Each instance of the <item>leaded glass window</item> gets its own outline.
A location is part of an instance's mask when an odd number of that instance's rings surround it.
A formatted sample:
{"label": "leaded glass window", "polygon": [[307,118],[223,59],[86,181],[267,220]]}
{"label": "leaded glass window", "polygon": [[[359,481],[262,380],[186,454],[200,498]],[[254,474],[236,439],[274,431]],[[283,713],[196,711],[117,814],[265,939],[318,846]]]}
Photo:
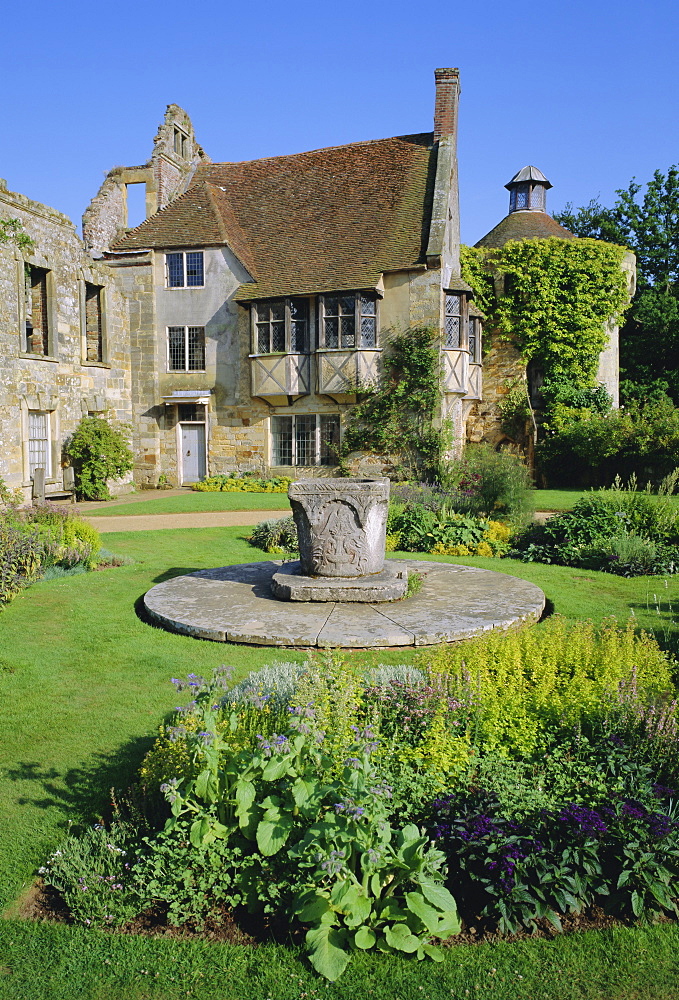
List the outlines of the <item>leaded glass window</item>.
{"label": "leaded glass window", "polygon": [[204,256],[202,251],[193,251],[191,252],[175,252],[166,254],[166,275],[167,287],[173,288],[186,287],[198,287],[204,285]]}
{"label": "leaded glass window", "polygon": [[351,294],[324,296],[323,301],[323,322],[322,345],[327,348],[338,349],[375,348],[377,343],[377,302],[375,297],[367,294]]}
{"label": "leaded glass window", "polygon": [[205,327],[191,326],[173,326],[168,328],[168,371],[205,371]]}
{"label": "leaded glass window", "polygon": [[309,348],[309,318],[308,299],[277,299],[258,303],[252,307],[256,332],[255,349],[257,353],[265,354],[272,353],[306,353]]}
{"label": "leaded glass window", "polygon": [[462,295],[455,293],[446,293],[445,298],[444,337],[444,347],[447,349],[460,349],[462,342]]}
{"label": "leaded glass window", "polygon": [[477,317],[470,317],[468,323],[469,352],[470,356],[471,363],[481,363],[481,320]]}
{"label": "leaded glass window", "polygon": [[272,452],[272,466],[300,466],[337,465],[340,439],[340,414],[295,414],[293,415],[276,415],[271,418]]}
{"label": "leaded glass window", "polygon": [[28,441],[29,463],[29,472],[31,479],[36,468],[44,469],[46,479],[51,476],[51,452],[49,436],[50,417],[48,411],[36,411],[28,410]]}

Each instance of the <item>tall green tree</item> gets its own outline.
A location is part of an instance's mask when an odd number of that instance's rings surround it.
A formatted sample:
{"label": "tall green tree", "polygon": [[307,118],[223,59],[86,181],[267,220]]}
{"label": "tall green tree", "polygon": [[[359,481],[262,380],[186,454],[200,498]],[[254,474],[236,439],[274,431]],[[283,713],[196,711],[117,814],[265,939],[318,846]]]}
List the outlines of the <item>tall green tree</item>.
{"label": "tall green tree", "polygon": [[633,179],[627,188],[616,190],[617,199],[611,208],[603,206],[595,199],[576,210],[570,202],[554,217],[579,237],[591,237],[628,246],[636,254],[638,273],[637,288],[632,308],[620,336],[621,391],[629,399],[664,390],[679,404],[679,166],[673,165],[665,174],[658,170],[644,188]]}

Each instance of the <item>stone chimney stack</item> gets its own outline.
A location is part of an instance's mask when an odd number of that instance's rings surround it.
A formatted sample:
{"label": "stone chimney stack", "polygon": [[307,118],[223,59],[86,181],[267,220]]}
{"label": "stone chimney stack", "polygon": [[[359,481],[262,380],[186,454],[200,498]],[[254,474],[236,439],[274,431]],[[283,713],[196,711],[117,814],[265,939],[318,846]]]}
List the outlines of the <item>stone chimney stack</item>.
{"label": "stone chimney stack", "polygon": [[434,122],[434,141],[438,142],[441,138],[450,137],[456,138],[458,104],[460,92],[459,73],[458,68],[439,68],[435,70],[436,94]]}

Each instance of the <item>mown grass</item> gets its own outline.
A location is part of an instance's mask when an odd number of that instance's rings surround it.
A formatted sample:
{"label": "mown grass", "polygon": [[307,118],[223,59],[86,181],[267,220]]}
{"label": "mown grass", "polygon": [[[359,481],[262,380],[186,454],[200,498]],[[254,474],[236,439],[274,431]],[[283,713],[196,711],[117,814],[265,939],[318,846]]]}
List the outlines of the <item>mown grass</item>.
{"label": "mown grass", "polygon": [[97,517],[189,513],[204,512],[278,510],[284,511],[290,509],[287,494],[229,492],[188,492],[181,496],[156,497],[149,500],[141,500],[109,506],[105,505],[92,510],[82,510],[89,517]]}
{"label": "mown grass", "polygon": [[[533,498],[536,510],[548,512],[561,512],[571,509],[578,500],[590,494],[592,490],[563,489],[559,490],[551,489],[538,489],[533,492]],[[679,496],[670,497],[672,504],[679,504]],[[596,491],[607,495],[609,491]]]}
{"label": "mown grass", "polygon": [[[169,633],[146,625],[134,611],[146,589],[163,579],[201,567],[268,558],[247,544],[243,527],[109,533],[106,546],[135,560],[133,565],[41,583],[25,591],[0,616],[0,905],[16,915],[15,899],[31,885],[36,871],[72,821],[89,818],[106,808],[109,788],[128,783],[162,719],[178,701],[168,678],[192,672],[204,674],[223,662],[234,665],[237,677],[276,659],[303,658],[305,652],[215,644]],[[334,987],[318,979],[300,954],[284,947],[251,949],[193,942],[142,939],[86,933],[77,928],[30,924],[13,919],[0,922],[0,997],[14,1000],[90,998],[113,1000],[180,997],[291,1000],[301,997],[454,997],[523,998],[527,1000],[671,997],[670,982],[679,983],[672,948],[679,944],[676,927],[587,934],[553,942],[529,942],[454,949],[443,967],[389,959],[362,957]],[[552,608],[570,618],[615,616],[624,621],[632,609],[643,626],[656,627],[672,642],[678,581],[638,578],[632,580],[558,567],[471,558],[459,561],[530,579],[544,589]],[[351,653],[351,657],[365,662],[407,663],[419,655],[413,648]]]}

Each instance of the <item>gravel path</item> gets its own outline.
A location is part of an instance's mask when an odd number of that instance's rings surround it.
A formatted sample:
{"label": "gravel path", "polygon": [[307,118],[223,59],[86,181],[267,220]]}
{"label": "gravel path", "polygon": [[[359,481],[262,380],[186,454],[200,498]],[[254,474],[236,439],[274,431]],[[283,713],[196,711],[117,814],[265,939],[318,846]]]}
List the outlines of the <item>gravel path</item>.
{"label": "gravel path", "polygon": [[135,515],[110,517],[100,516],[85,519],[102,533],[120,531],[138,531],[223,526],[251,526],[265,520],[290,516],[290,508],[282,510],[238,511],[230,512],[199,512],[180,514]]}

